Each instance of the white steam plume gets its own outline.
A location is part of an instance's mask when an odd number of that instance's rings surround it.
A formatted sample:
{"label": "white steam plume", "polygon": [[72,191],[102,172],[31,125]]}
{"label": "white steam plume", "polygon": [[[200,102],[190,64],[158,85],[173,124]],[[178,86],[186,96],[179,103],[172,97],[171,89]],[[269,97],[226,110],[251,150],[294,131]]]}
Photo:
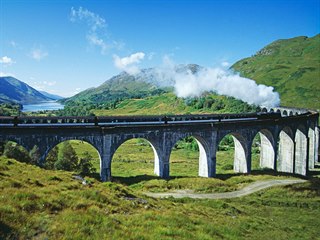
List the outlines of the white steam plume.
{"label": "white steam plume", "polygon": [[274,92],[274,88],[266,85],[258,84],[253,80],[239,76],[231,71],[220,68],[202,68],[198,67],[194,73],[186,66],[182,67],[176,65],[166,57],[164,66],[161,67],[154,70],[155,79],[157,79],[159,85],[164,86],[174,86],[176,95],[183,98],[200,96],[203,92],[210,91],[216,92],[217,94],[230,96],[251,104],[270,107],[280,105],[280,98],[278,93]]}

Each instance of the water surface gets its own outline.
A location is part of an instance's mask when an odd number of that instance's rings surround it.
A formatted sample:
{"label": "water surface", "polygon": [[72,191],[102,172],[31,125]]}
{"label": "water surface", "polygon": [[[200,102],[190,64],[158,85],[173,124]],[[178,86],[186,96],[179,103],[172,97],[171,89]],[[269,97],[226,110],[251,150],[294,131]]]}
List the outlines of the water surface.
{"label": "water surface", "polygon": [[36,104],[31,104],[23,105],[22,113],[23,112],[34,112],[38,111],[53,110],[57,110],[65,108],[63,107],[65,106],[55,101],[50,101],[48,102],[43,102]]}

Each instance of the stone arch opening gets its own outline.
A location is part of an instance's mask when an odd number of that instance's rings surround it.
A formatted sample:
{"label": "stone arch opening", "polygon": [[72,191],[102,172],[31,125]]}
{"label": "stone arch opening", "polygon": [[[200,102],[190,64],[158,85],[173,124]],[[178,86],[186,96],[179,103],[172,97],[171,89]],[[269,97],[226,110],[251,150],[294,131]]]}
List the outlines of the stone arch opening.
{"label": "stone arch opening", "polygon": [[205,141],[201,137],[197,136],[187,136],[187,137],[179,139],[174,145],[171,150],[170,157],[170,176],[199,176],[208,177],[208,147]]}
{"label": "stone arch opening", "polygon": [[111,169],[112,175],[115,177],[134,177],[148,175],[159,175],[159,157],[158,152],[153,144],[148,140],[144,138],[130,138],[121,143],[116,149],[113,155],[112,154]]}
{"label": "stone arch opening", "polygon": [[280,132],[279,134],[278,149],[277,170],[280,172],[284,172],[293,173],[294,163],[294,147],[293,134],[291,128],[287,127],[284,127]]}
{"label": "stone arch opening", "polygon": [[7,141],[1,142],[0,151],[1,155],[2,155],[8,158],[12,158],[20,162],[23,162],[35,165],[39,165],[40,163],[40,157],[41,157],[38,153],[39,157],[33,156],[32,151],[34,149],[29,149],[26,147],[14,141],[8,140],[10,141]]}
{"label": "stone arch opening", "polygon": [[92,144],[87,141],[83,140],[66,140],[60,142],[53,146],[49,149],[46,155],[44,164],[44,168],[48,169],[63,170],[70,171],[74,171],[84,176],[93,176],[98,178],[98,173],[100,169],[101,159],[99,151]]}
{"label": "stone arch opening", "polygon": [[266,113],[268,112],[267,108],[262,108],[261,112]]}
{"label": "stone arch opening", "polygon": [[307,160],[308,162],[307,156],[308,158],[307,154],[308,150],[306,149],[308,148],[307,137],[305,133],[306,132],[304,127],[303,126],[299,126],[296,132],[295,137],[295,156],[294,173],[302,175],[306,175],[307,173]]}
{"label": "stone arch opening", "polygon": [[251,169],[250,163],[248,163],[248,150],[246,142],[244,138],[240,134],[236,133],[229,133],[222,138],[219,142],[218,146],[217,159],[217,166],[216,164],[217,173],[229,173],[233,171],[240,173],[248,173]]}
{"label": "stone arch opening", "polygon": [[271,132],[267,129],[261,129],[256,135],[253,139],[252,144],[252,169],[266,168],[270,169],[274,169],[275,165],[275,151],[274,147],[275,145],[274,138]]}
{"label": "stone arch opening", "polygon": [[289,114],[289,116],[293,116],[293,111],[290,111]]}

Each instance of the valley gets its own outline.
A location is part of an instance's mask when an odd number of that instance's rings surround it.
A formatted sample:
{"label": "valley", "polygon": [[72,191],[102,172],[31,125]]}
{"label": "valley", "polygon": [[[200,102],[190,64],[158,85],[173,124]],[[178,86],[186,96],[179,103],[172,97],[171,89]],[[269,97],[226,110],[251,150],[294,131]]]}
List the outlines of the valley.
{"label": "valley", "polygon": [[[154,153],[148,142],[141,138],[129,140],[123,143],[115,153],[112,160],[111,170],[113,178],[111,182],[100,183],[100,160],[97,150],[85,141],[71,140],[56,146],[48,155],[46,165],[39,167],[39,153],[35,147],[30,152],[13,142],[0,144],[0,239],[169,239],[271,239],[317,239],[320,222],[320,178],[319,163],[306,177],[276,172],[270,169],[260,167],[261,140],[258,134],[255,138],[251,149],[252,155],[252,171],[251,175],[234,172],[234,163],[235,147],[233,139],[230,134],[220,142],[217,154],[217,176],[213,178],[198,177],[199,163],[199,148],[194,138],[190,137],[181,140],[173,148],[170,157],[170,179],[161,179],[154,174]],[[163,86],[158,84],[153,69],[143,69],[139,75],[134,76],[123,72],[109,79],[96,88],[90,88],[71,97],[58,100],[58,104],[64,104],[64,109],[35,111],[26,109],[21,112],[21,104],[37,104],[42,101],[50,101],[58,97],[42,93],[12,77],[0,77],[0,112],[2,116],[111,116],[152,115],[242,113],[256,112],[260,106],[243,101],[228,95],[222,95],[213,90],[205,91],[199,96],[178,97],[174,86]],[[316,109],[320,110],[319,93],[319,79],[320,73],[318,49],[319,35],[310,38],[304,37],[276,41],[262,49],[251,57],[236,62],[229,70],[238,72],[242,76],[253,78],[257,83],[273,86],[280,95],[281,105]],[[189,198],[175,199],[157,199],[146,196],[145,192],[160,193],[175,191],[192,191],[196,193],[224,193],[236,191],[256,182],[274,180],[296,180],[303,178],[306,182],[285,186],[277,186],[265,189],[240,198],[215,200],[211,199],[198,200]],[[179,65],[179,74],[185,70],[188,77],[195,75],[204,67],[194,64]]]}

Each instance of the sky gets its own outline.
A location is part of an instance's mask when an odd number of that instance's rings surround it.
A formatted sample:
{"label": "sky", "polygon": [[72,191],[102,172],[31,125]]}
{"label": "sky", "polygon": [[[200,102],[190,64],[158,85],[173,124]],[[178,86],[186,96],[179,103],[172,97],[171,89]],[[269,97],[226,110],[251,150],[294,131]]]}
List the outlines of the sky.
{"label": "sky", "polygon": [[96,87],[113,76],[123,71],[134,74],[142,68],[161,66],[166,59],[178,64],[194,63],[207,67],[221,66],[226,68],[242,58],[249,57],[268,44],[276,40],[302,36],[314,37],[320,31],[320,0],[104,0],[0,0],[0,76],[13,76],[37,89],[67,97],[91,87]]}

